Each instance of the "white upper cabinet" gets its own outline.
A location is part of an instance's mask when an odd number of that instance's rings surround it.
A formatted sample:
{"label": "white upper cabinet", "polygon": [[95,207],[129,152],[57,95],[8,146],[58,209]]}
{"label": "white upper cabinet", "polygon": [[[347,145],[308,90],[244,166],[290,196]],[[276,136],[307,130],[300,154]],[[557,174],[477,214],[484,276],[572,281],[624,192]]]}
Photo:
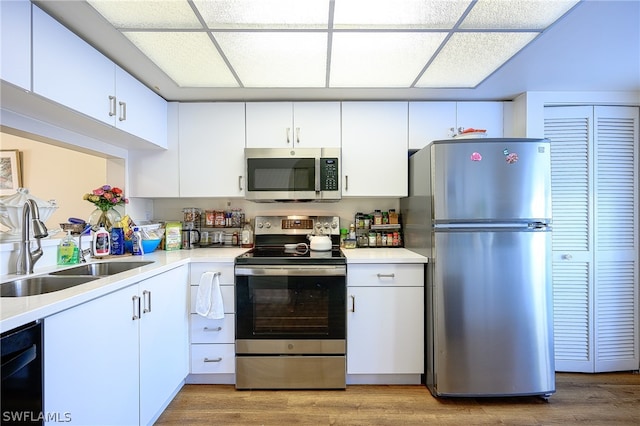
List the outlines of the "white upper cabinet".
{"label": "white upper cabinet", "polygon": [[340,102],[254,102],[246,104],[246,146],[254,148],[319,147],[340,147],[340,125],[341,121]]}
{"label": "white upper cabinet", "polygon": [[245,107],[243,103],[181,103],[179,107],[179,131],[180,197],[237,197],[244,196],[244,183]]}
{"label": "white upper cabinet", "polygon": [[117,112],[115,126],[121,129],[153,143],[163,148],[167,148],[167,102],[161,97],[149,89],[121,68],[116,66],[116,75],[115,93]]}
{"label": "white upper cabinet", "polygon": [[503,130],[504,126],[503,121],[504,114],[502,102],[457,102],[456,109],[456,125],[455,130],[457,133],[459,128],[466,129],[470,128],[479,129],[485,129],[488,137],[496,138],[503,137]]}
{"label": "white upper cabinet", "polygon": [[38,94],[105,123],[113,125],[115,118],[114,100],[110,100],[109,96],[115,96],[115,64],[37,7],[33,7],[33,91]]}
{"label": "white upper cabinet", "polygon": [[27,90],[31,90],[31,3],[27,0],[19,1],[0,1],[0,78],[15,85]]}
{"label": "white upper cabinet", "polygon": [[432,140],[447,139],[451,137],[451,132],[450,128],[455,126],[456,120],[456,102],[409,102],[409,149],[421,149],[429,144]]}
{"label": "white upper cabinet", "polygon": [[342,107],[342,194],[346,197],[354,196],[361,197],[406,197],[408,190],[408,109],[407,102],[343,102]]}
{"label": "white upper cabinet", "polygon": [[145,149],[129,150],[127,166],[129,179],[128,192],[129,197],[162,198],[180,197],[179,155],[178,102],[169,102],[167,106],[167,149]]}
{"label": "white upper cabinet", "polygon": [[434,140],[447,139],[451,138],[453,134],[458,133],[459,128],[467,129],[471,128],[487,130],[487,137],[503,137],[503,119],[504,115],[502,102],[409,102],[409,149],[421,149]]}
{"label": "white upper cabinet", "polygon": [[166,101],[124,71],[118,68],[113,62],[37,7],[33,7],[33,91],[38,94],[65,106],[75,111],[127,132],[163,148],[167,148],[166,124],[167,120]]}

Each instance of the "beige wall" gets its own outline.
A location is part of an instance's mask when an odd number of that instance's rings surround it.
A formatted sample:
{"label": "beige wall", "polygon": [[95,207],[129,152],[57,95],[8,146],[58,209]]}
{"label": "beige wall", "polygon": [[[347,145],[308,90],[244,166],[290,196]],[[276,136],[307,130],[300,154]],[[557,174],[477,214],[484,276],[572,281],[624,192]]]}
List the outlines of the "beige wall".
{"label": "beige wall", "polygon": [[46,223],[49,229],[59,228],[59,223],[66,222],[69,217],[77,217],[87,220],[90,214],[95,208],[91,203],[82,199],[83,195],[91,190],[107,183],[107,160],[94,156],[5,133],[0,132],[0,149],[17,149],[21,151],[22,157],[22,185],[29,190],[30,194],[45,200],[55,199],[59,207]]}

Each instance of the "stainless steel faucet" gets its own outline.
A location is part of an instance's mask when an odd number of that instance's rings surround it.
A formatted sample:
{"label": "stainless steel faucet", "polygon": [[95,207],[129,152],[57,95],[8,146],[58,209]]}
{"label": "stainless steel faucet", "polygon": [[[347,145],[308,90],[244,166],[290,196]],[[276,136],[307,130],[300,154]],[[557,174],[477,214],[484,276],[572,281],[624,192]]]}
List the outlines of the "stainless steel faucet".
{"label": "stainless steel faucet", "polygon": [[[25,203],[23,209],[23,217],[21,243],[17,263],[16,274],[28,274],[33,273],[35,263],[42,257],[43,253],[40,240],[48,235],[48,231],[45,225],[40,219],[38,206],[33,199],[28,199]],[[31,252],[30,227],[30,220],[33,227],[33,236],[36,240],[37,244],[37,249]]]}

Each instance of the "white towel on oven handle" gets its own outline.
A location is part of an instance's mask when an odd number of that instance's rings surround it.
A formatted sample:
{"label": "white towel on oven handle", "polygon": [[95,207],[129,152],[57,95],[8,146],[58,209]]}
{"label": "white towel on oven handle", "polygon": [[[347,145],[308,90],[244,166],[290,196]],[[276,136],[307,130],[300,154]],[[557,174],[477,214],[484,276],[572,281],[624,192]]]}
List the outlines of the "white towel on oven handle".
{"label": "white towel on oven handle", "polygon": [[220,287],[220,272],[206,272],[201,275],[198,289],[196,303],[196,313],[210,319],[224,319],[224,308],[222,295]]}

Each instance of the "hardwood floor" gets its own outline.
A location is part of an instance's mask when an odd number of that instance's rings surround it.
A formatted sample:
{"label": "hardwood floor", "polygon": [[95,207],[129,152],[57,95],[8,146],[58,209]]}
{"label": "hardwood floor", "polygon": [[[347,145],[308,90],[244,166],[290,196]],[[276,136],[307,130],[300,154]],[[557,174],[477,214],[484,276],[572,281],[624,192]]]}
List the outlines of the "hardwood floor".
{"label": "hardwood floor", "polygon": [[546,402],[538,397],[504,398],[434,398],[424,386],[349,386],[343,391],[236,391],[232,385],[185,385],[158,420],[157,425],[389,425],[397,426],[430,424],[439,425],[469,425],[492,424],[521,425],[572,425],[584,423],[594,425],[640,425],[640,374],[630,373],[581,374],[557,373],[556,378],[556,393]]}

